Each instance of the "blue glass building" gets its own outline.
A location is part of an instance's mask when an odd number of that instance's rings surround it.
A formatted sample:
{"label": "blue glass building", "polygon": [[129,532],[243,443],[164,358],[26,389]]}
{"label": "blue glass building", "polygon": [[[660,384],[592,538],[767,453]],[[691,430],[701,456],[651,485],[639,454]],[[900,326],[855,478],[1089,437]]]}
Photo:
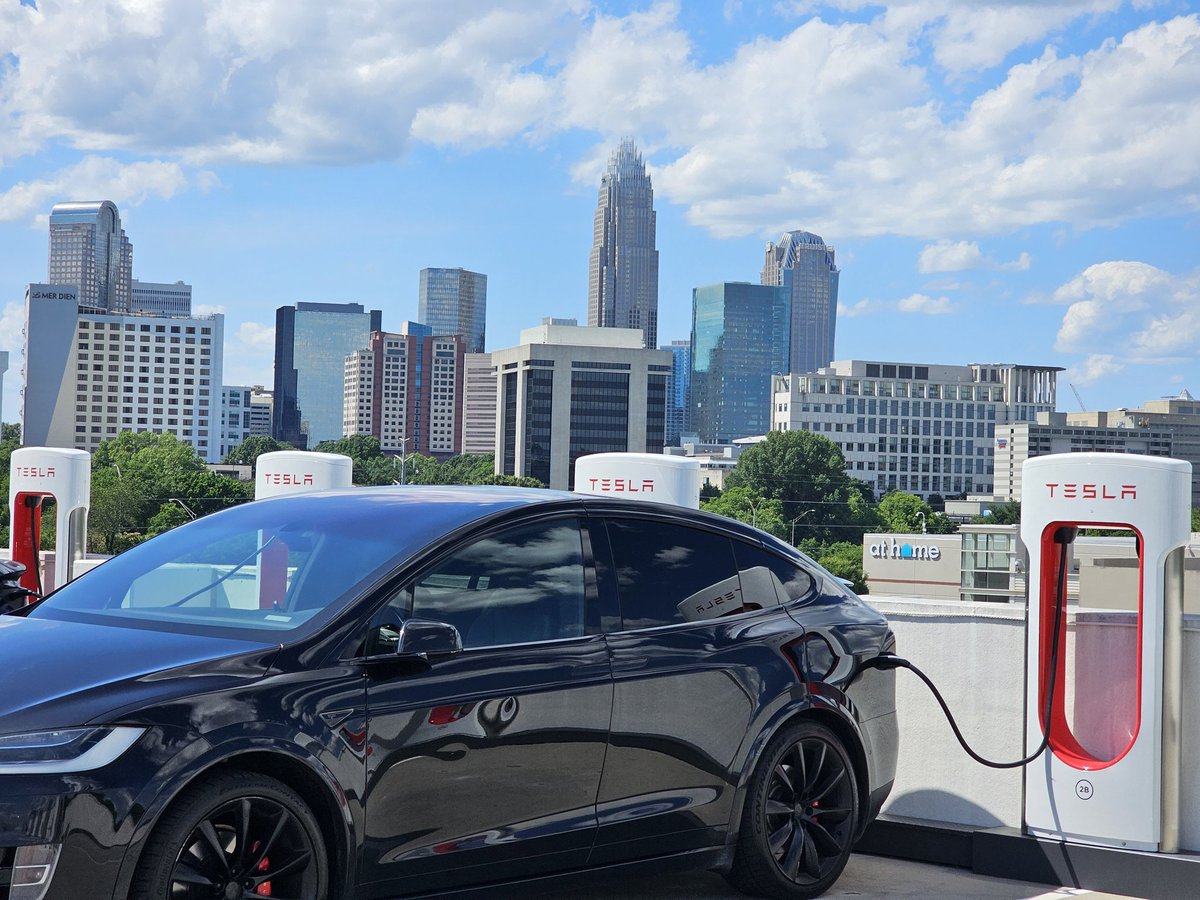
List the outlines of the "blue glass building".
{"label": "blue glass building", "polygon": [[805,231],[792,231],[784,234],[777,243],[768,243],[760,283],[784,288],[790,304],[790,341],[787,373],[808,373],[829,365],[833,359],[839,277],[840,273],[835,264],[834,249],[819,236]]}
{"label": "blue glass building", "polygon": [[692,356],[688,430],[697,433],[702,442],[729,442],[736,438],[765,434],[771,427],[771,375],[787,373],[790,339],[790,307],[787,288],[741,282],[724,282],[693,289]]}
{"label": "blue glass building", "polygon": [[467,353],[484,353],[486,317],[487,276],[460,268],[424,268],[419,273],[418,320],[430,326],[432,335],[459,335],[464,339]]}
{"label": "blue glass building", "polygon": [[380,310],[365,311],[361,304],[302,303],[277,309],[276,318],[272,436],[299,449],[311,449],[320,441],[340,439],[343,435],[343,424],[346,356],[369,345],[371,332],[382,330]]}
{"label": "blue glass building", "polygon": [[665,413],[665,446],[677,446],[682,432],[687,431],[688,388],[689,389],[692,357],[690,340],[676,340],[667,345],[660,346],[659,350],[667,350],[673,353],[672,371],[668,380]]}

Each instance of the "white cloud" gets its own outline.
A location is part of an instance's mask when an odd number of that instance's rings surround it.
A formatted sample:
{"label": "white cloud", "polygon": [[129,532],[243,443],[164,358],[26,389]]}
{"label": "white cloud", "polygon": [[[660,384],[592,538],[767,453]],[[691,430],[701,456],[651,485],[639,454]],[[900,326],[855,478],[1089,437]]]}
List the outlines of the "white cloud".
{"label": "white cloud", "polygon": [[0,313],[0,351],[6,351],[10,353],[9,367],[10,371],[20,368],[19,357],[23,354],[24,346],[25,309],[23,303],[17,302],[6,303]]}
{"label": "white cloud", "polygon": [[[350,163],[401,158],[414,140],[465,150],[580,131],[600,139],[572,171],[591,187],[617,136],[632,133],[649,156],[659,197],[687,207],[688,219],[717,235],[763,235],[806,226],[831,239],[896,234],[936,241],[953,234],[956,246],[1043,222],[1087,229],[1145,215],[1200,210],[1200,15],[1146,24],[1076,55],[1054,47],[1060,30],[1085,16],[1117,26],[1116,0],[964,3],[947,0],[899,0],[880,13],[864,0],[792,8],[826,18],[798,18],[789,32],[744,43],[725,59],[699,59],[674,3],[659,3],[624,16],[608,15],[583,0],[412,3],[388,0],[341,5],[308,0],[214,0],[205,4],[112,0],[59,0],[35,10],[11,3],[0,6],[0,40],[16,62],[0,70],[0,163],[52,143],[95,155],[163,160],[144,190],[166,197],[187,187],[211,188],[215,176],[182,168],[223,163]],[[57,176],[10,188],[2,207],[6,216],[43,207]],[[942,97],[938,81],[1002,64],[988,91]],[[987,265],[991,269],[1024,269],[1029,259]],[[837,6],[860,13],[836,22]]]}
{"label": "white cloud", "polygon": [[273,327],[253,322],[243,322],[239,326],[235,336],[236,341],[246,346],[257,350],[266,349],[274,350],[275,332]]}
{"label": "white cloud", "polygon": [[1026,271],[1031,266],[1031,256],[1023,251],[1017,259],[1006,263],[1000,263],[982,253],[978,243],[974,241],[957,241],[943,240],[923,248],[918,257],[918,271],[924,274],[944,272],[955,272],[981,268],[995,270]]}
{"label": "white cloud", "polygon": [[52,205],[62,199],[89,197],[111,199],[121,207],[137,206],[150,196],[168,199],[187,187],[188,180],[179,164],[166,162],[139,162],[123,164],[111,158],[88,156],[76,164],[61,170],[47,178],[29,182],[19,182],[0,195],[0,221],[13,221],[34,217],[42,225]]}
{"label": "white cloud", "polygon": [[1087,385],[1124,371],[1126,366],[1120,362],[1111,354],[1092,354],[1083,360],[1067,368],[1059,380],[1074,385]]}
{"label": "white cloud", "polygon": [[946,315],[954,311],[950,299],[944,296],[935,298],[917,293],[898,301],[897,308],[901,313],[907,313],[929,315]]}
{"label": "white cloud", "polygon": [[1184,356],[1195,357],[1200,341],[1200,275],[1178,276],[1138,261],[1108,261],[1091,266],[1053,292],[1053,301],[1067,304],[1054,346],[1060,351],[1088,353],[1090,358],[1108,355],[1127,362],[1162,363]]}
{"label": "white cloud", "polygon": [[226,309],[225,305],[197,304],[192,307],[193,314],[197,316],[205,316],[215,314],[226,314]]}
{"label": "white cloud", "polygon": [[886,308],[885,304],[879,301],[867,299],[864,299],[851,304],[844,304],[839,302],[837,306],[837,316],[840,318],[852,318],[873,313],[878,312]]}
{"label": "white cloud", "polygon": [[961,241],[955,242],[943,240],[923,248],[919,256],[918,271],[922,273],[952,272],[963,271],[980,267],[985,260],[976,241]]}

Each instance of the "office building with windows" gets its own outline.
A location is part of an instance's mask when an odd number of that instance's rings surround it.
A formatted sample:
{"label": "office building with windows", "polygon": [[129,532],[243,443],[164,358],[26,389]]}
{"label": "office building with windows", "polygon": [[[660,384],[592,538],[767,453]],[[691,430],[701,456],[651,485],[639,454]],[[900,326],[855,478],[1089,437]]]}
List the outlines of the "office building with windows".
{"label": "office building with windows", "polygon": [[260,385],[254,385],[251,390],[251,403],[250,436],[258,435],[271,436],[271,430],[273,403],[273,392]]}
{"label": "office building with windows", "polygon": [[657,347],[657,325],[659,260],[656,245],[656,216],[653,206],[653,189],[643,161],[631,139],[624,139],[611,159],[602,178],[594,220],[594,238],[589,261],[588,325],[592,327],[636,328],[642,332],[644,348]]}
{"label": "office building with windows", "polygon": [[789,323],[787,294],[784,288],[740,282],[724,282],[693,289],[690,389],[687,430],[697,435],[701,443],[725,443],[737,438],[763,434],[771,428],[772,375],[787,371]]}
{"label": "office building with windows", "polygon": [[85,311],[123,313],[131,311],[132,246],[123,229],[116,205],[110,201],[77,201],[54,204],[49,219],[49,244],[48,283],[54,285],[70,285],[77,287],[79,304]]}
{"label": "office building with windows", "polygon": [[1057,367],[992,364],[956,366],[852,360],[838,361],[815,372],[775,377],[772,430],[806,430],[818,433],[836,443],[846,459],[848,474],[871,484],[879,495],[894,489],[927,497],[993,493],[998,440],[1009,423],[1036,421],[1038,415],[1055,410]]}
{"label": "office building with windows", "polygon": [[131,282],[131,299],[130,312],[172,316],[187,316],[191,314],[192,296],[192,287],[182,281],[171,283],[162,283],[144,282],[134,278]]}
{"label": "office building with windows", "polygon": [[673,367],[668,383],[665,442],[666,447],[679,446],[681,436],[687,429],[688,396],[692,363],[691,340],[676,340],[658,349],[670,351],[673,355]]}
{"label": "office building with windows", "polygon": [[462,336],[468,353],[483,353],[485,348],[487,278],[485,274],[468,271],[461,268],[424,268],[419,274],[418,320],[431,328],[433,334]]}
{"label": "office building with windows", "polygon": [[621,451],[661,453],[664,445],[667,383],[674,359],[669,351],[642,349],[643,335],[639,329],[598,328],[546,324],[520,332],[520,345],[491,353],[497,376],[496,473],[534,477],[554,489],[569,489],[573,486],[575,461],[584,454]]}
{"label": "office building with windows", "polygon": [[403,333],[372,332],[367,346],[344,357],[343,435],[373,435],[379,439],[382,451],[389,454],[414,453],[442,458],[461,453],[464,379],[464,339],[459,335],[429,335],[429,327],[407,322]]}
{"label": "office building with windows", "polygon": [[789,305],[790,345],[786,372],[814,372],[833,361],[839,278],[839,271],[835,264],[834,248],[826,244],[820,236],[804,231],[794,231],[783,234],[778,243],[768,242],[760,283],[783,288]]}
{"label": "office building with windows", "polygon": [[469,455],[486,455],[495,453],[497,412],[497,377],[490,353],[467,353],[464,357],[463,443],[462,452]]}
{"label": "office building with windows", "polygon": [[1154,456],[1177,456],[1173,444],[1173,435],[1170,429],[1159,425],[1126,426],[1114,421],[1110,425],[1092,424],[1072,425],[1067,413],[1040,413],[1034,422],[1012,422],[997,428],[995,444],[995,498],[1005,501],[1020,501],[1022,497],[1022,468],[1026,459],[1057,453],[1090,452],[1133,453]]}
{"label": "office building with windows", "polygon": [[221,460],[232,450],[242,443],[251,433],[252,386],[223,386],[222,391],[220,454]]}
{"label": "office building with windows", "polygon": [[75,448],[93,452],[101,441],[125,431],[169,433],[192,445],[204,461],[215,464],[221,460],[222,408],[223,315],[175,317],[88,312],[80,303],[76,286],[31,284],[27,287],[24,384],[22,399],[23,440],[26,445]]}
{"label": "office building with windows", "polygon": [[343,435],[343,421],[345,361],[347,355],[368,346],[372,332],[381,331],[381,311],[367,311],[358,303],[301,303],[278,308],[276,314],[272,436],[299,449],[313,449],[320,441],[340,439]]}

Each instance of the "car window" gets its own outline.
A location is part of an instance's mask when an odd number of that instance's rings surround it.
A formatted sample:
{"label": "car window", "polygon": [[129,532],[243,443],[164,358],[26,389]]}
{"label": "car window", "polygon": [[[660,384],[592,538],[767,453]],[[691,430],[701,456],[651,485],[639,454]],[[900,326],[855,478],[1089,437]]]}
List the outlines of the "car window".
{"label": "car window", "polygon": [[[739,541],[734,541],[735,555],[746,603],[755,602],[764,606],[777,602],[782,604],[809,599],[815,594],[816,581],[812,575],[799,565],[779,557],[762,548]],[[769,602],[772,592],[778,600]]]}
{"label": "car window", "polygon": [[742,592],[729,538],[721,535],[680,525],[655,521],[613,519],[607,524],[616,575],[624,628],[628,630],[707,620],[743,611]]}
{"label": "car window", "polygon": [[373,653],[387,652],[388,643],[393,645],[398,624],[408,617],[436,620],[456,626],[466,648],[515,644],[579,637],[586,633],[586,612],[582,550],[578,521],[571,519],[526,525],[493,534],[472,543],[438,563],[401,591],[377,620]]}

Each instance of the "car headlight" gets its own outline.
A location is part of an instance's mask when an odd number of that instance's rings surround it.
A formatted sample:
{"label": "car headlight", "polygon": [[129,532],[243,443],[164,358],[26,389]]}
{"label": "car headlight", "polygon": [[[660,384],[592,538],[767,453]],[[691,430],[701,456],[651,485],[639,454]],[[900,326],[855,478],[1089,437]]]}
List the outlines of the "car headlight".
{"label": "car headlight", "polygon": [[71,728],[12,734],[0,734],[0,775],[74,773],[94,770],[113,762],[146,731],[140,727],[114,726]]}

